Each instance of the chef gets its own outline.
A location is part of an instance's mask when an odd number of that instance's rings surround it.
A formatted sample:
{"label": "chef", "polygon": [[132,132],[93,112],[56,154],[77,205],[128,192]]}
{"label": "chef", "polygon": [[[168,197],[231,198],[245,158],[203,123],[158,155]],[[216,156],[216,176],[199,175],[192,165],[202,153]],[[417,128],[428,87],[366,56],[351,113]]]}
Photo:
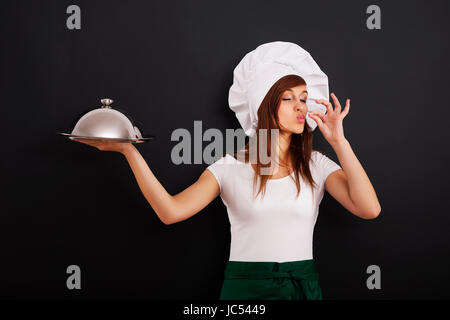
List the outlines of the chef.
{"label": "chef", "polygon": [[[349,98],[343,108],[335,95],[331,94],[335,107],[328,100],[328,79],[309,53],[298,45],[290,42],[275,41],[263,44],[245,55],[233,72],[234,80],[229,92],[229,105],[250,140],[243,149],[222,157],[207,167],[197,180],[189,187],[174,195],[170,195],[155,176],[138,150],[130,143],[76,139],[104,151],[114,151],[122,153],[130,166],[143,195],[162,222],[167,225],[183,221],[198,213],[219,195],[226,207],[231,227],[231,242],[229,258],[225,267],[220,299],[301,299],[322,300],[322,292],[312,250],[313,231],[325,190],[351,213],[363,219],[375,219],[382,210],[371,183],[343,133],[343,120],[350,110]],[[277,156],[270,158],[278,163],[266,173],[267,165],[251,153],[250,142],[271,134],[273,128],[277,134],[276,144]],[[339,164],[312,147],[313,132],[317,126],[340,160]],[[261,144],[269,151],[272,146]]]}
{"label": "chef", "polygon": [[[373,219],[379,214],[380,206],[372,186],[343,133],[342,120],[349,113],[350,101],[342,109],[337,98],[332,94],[335,105],[334,110],[328,99],[328,78],[308,52],[295,43],[277,41],[261,45],[245,55],[234,70],[234,80],[229,92],[229,104],[245,132],[253,141],[268,133],[262,129],[279,129],[277,148],[277,169],[271,175],[261,174],[263,165],[258,161],[252,163],[250,143],[243,150],[226,155],[206,168],[214,174],[220,187],[220,195],[227,209],[231,227],[231,244],[229,260],[226,264],[220,298],[224,300],[245,299],[322,300],[322,293],[312,251],[313,231],[325,189],[349,211],[363,219]],[[337,164],[324,154],[312,148],[313,131],[318,126],[325,139],[331,144],[341,163]]]}

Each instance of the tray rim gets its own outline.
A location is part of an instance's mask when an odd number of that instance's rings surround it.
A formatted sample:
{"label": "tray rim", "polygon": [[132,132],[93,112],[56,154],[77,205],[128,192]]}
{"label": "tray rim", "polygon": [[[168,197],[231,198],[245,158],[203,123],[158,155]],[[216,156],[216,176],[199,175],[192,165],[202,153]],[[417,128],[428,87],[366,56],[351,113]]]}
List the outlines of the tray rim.
{"label": "tray rim", "polygon": [[100,137],[84,136],[80,136],[67,133],[59,132],[56,133],[59,135],[64,136],[72,140],[71,138],[76,138],[94,140],[114,141],[119,142],[120,142],[143,143],[152,140],[154,140],[155,137],[151,135],[147,137],[139,138],[114,138]]}

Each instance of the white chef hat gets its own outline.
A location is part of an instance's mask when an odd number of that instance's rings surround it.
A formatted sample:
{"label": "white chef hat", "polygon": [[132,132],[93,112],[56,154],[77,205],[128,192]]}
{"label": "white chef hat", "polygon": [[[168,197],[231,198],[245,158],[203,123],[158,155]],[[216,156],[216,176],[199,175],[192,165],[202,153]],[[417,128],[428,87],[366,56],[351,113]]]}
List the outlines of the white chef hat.
{"label": "white chef hat", "polygon": [[[306,103],[309,111],[316,110],[326,113],[326,108],[324,105],[315,103],[315,99],[324,99],[328,101],[329,94],[328,83],[328,77],[319,67],[309,53],[298,45],[293,43],[280,41],[266,43],[259,46],[254,50],[246,54],[233,71],[234,76],[233,83],[229,91],[229,106],[236,114],[236,116],[245,132],[249,136],[254,135],[258,122],[257,111],[267,93],[275,82],[287,75],[298,75],[305,80],[308,93],[308,98]],[[306,120],[312,132],[318,124],[306,114]]]}

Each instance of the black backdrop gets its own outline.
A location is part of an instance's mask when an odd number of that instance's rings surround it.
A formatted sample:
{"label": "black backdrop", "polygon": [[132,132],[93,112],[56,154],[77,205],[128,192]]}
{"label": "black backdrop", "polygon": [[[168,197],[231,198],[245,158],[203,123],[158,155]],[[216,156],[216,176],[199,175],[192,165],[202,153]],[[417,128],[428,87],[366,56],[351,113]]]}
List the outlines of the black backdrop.
{"label": "black backdrop", "polygon": [[[70,131],[77,116],[100,106],[100,98],[114,98],[114,107],[127,111],[144,133],[155,135],[157,140],[137,146],[156,176],[169,193],[176,194],[194,182],[206,167],[206,163],[176,165],[171,162],[171,150],[178,142],[171,141],[171,133],[179,127],[193,132],[194,121],[202,121],[203,131],[209,128],[240,128],[239,123],[227,104],[233,69],[245,54],[263,43],[277,40],[294,42],[308,50],[329,78],[330,88],[340,99],[351,98],[352,107],[344,122],[345,134],[375,187],[382,206],[381,216],[374,220],[362,220],[349,213],[327,193],[324,197],[314,235],[314,252],[325,299],[362,299],[449,298],[450,266],[448,183],[448,131],[449,43],[448,38],[450,5],[445,1],[169,1],[10,1],[2,3],[2,65],[1,69],[2,121],[2,211],[0,218],[1,275],[0,296],[4,298],[115,298],[188,299],[218,298],[224,266],[228,258],[230,237],[227,211],[219,197],[203,210],[188,220],[169,226],[163,224],[143,197],[125,158],[117,153],[101,151],[56,135],[58,131]],[[82,290],[68,290],[66,268],[73,264],[81,267]],[[68,30],[66,9],[71,3],[81,7],[81,30]],[[368,30],[366,8],[373,3],[381,8],[381,30]],[[368,290],[366,268],[373,264],[381,267],[381,290]],[[316,129],[314,145],[337,158],[333,151]]]}

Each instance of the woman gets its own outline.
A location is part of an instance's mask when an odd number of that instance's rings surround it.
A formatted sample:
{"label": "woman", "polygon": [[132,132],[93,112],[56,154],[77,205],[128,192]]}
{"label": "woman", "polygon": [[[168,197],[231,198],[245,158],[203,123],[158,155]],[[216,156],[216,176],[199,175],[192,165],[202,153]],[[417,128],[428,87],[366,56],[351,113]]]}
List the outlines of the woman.
{"label": "woman", "polygon": [[[230,257],[226,266],[220,299],[323,299],[312,254],[313,229],[317,218],[319,204],[326,190],[350,212],[364,219],[376,218],[381,210],[374,188],[344,135],[343,120],[350,110],[350,102],[348,98],[343,109],[336,96],[331,94],[335,107],[325,98],[311,101],[310,93],[323,97],[323,90],[327,91],[327,79],[306,51],[293,43],[275,42],[260,46],[245,57],[234,71],[234,83],[230,90],[230,107],[236,114],[246,133],[256,133],[242,151],[223,157],[208,167],[194,184],[174,196],[170,195],[158,181],[136,148],[130,143],[115,143],[76,139],[105,151],[116,151],[122,153],[128,161],[143,194],[163,223],[171,224],[185,220],[199,212],[219,195],[227,207],[231,226],[231,244]],[[259,152],[254,163],[250,145],[256,140],[256,145],[260,147],[259,140],[265,135],[265,141],[272,141],[272,131],[263,129],[275,129],[276,135],[275,144],[276,158],[272,157],[269,163],[262,163]],[[321,153],[312,149],[313,131],[316,125],[338,156],[341,167]],[[268,155],[273,156],[271,143],[262,146]],[[323,114],[319,105],[328,112]]]}

